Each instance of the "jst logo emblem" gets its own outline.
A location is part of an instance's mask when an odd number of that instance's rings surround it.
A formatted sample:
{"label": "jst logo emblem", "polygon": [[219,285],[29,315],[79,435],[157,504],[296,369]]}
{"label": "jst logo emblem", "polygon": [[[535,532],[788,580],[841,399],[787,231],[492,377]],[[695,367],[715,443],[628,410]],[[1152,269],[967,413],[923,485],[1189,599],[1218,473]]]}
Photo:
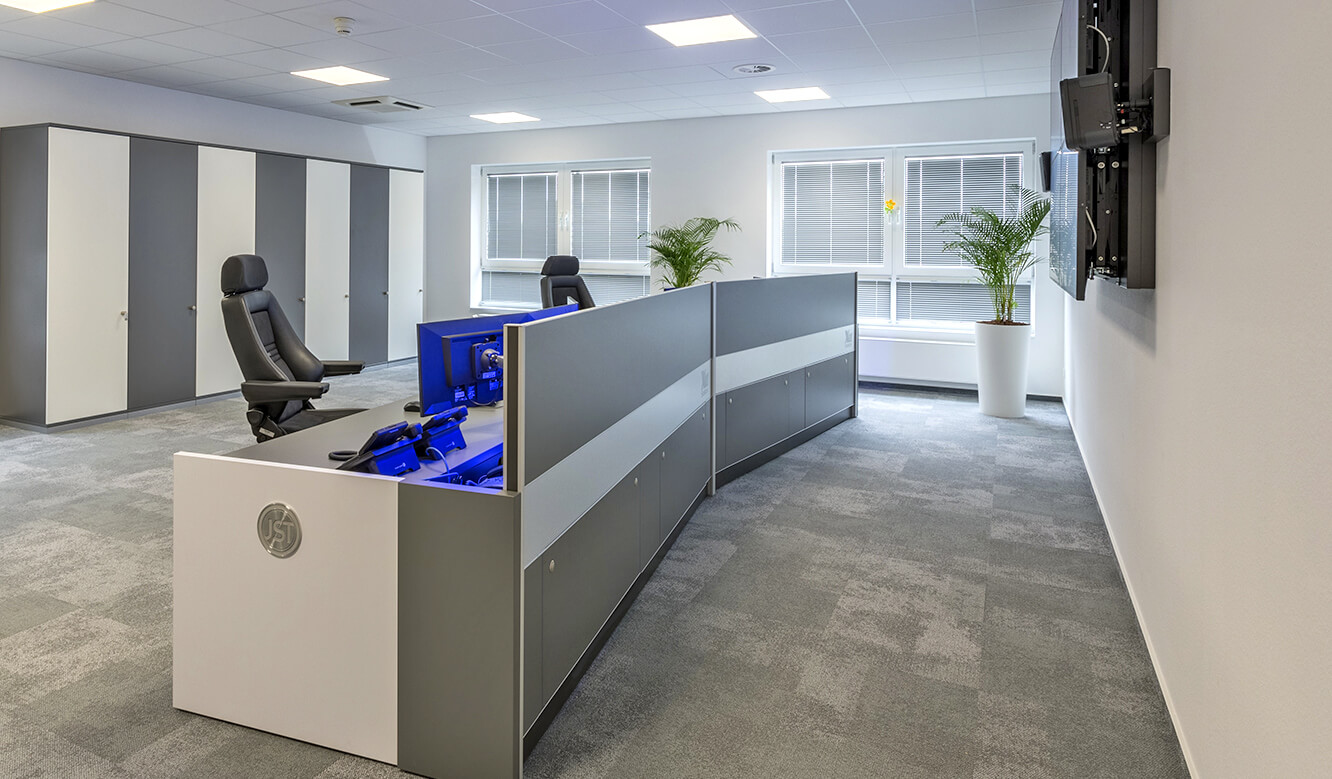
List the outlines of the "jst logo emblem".
{"label": "jst logo emblem", "polygon": [[287,558],[295,554],[301,543],[301,529],[297,515],[290,506],[280,503],[272,503],[265,507],[259,514],[257,525],[259,539],[264,549],[276,558]]}

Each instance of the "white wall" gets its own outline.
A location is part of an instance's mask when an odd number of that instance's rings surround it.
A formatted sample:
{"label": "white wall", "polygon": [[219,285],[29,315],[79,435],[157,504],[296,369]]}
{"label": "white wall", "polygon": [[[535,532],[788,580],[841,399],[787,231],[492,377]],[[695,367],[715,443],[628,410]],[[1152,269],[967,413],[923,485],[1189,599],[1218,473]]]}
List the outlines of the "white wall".
{"label": "white wall", "polygon": [[[1038,151],[1049,147],[1049,96],[1020,97],[847,109],[819,110],[575,128],[514,131],[431,138],[428,145],[427,319],[463,317],[470,313],[473,165],[646,157],[652,158],[652,224],[659,225],[702,215],[735,218],[744,232],[720,235],[716,246],[736,261],[724,277],[737,279],[766,274],[769,227],[769,152],[777,150],[1034,138]],[[862,370],[869,377],[927,380],[969,385],[975,382],[974,345],[915,339],[863,341]],[[1063,314],[1061,296],[1043,265],[1037,269],[1036,322],[1030,392],[1058,396],[1063,390]]]}
{"label": "white wall", "polygon": [[23,62],[0,57],[0,127],[53,123],[311,156],[418,169],[424,169],[426,143],[423,137],[365,126]]}
{"label": "white wall", "polygon": [[1332,115],[1332,62],[1325,53],[1332,5],[1303,3],[1298,13],[1235,0],[1178,0],[1161,4],[1160,62],[1174,70],[1173,134],[1160,149],[1158,289],[1133,293],[1093,281],[1086,302],[1066,304],[1070,362],[1065,399],[1190,761],[1198,778],[1327,776],[1332,760],[1328,709],[1332,702],[1332,392],[1332,363],[1328,342],[1332,276],[1326,269],[1327,191],[1332,155],[1325,138]]}

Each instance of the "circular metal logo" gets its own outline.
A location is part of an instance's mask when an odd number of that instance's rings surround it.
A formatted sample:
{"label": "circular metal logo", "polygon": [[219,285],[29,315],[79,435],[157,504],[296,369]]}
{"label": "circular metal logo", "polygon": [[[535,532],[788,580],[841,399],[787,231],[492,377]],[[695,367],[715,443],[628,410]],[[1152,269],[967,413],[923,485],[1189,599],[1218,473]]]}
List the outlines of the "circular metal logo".
{"label": "circular metal logo", "polygon": [[295,511],[288,505],[281,503],[271,503],[261,510],[258,518],[257,527],[259,539],[266,551],[278,558],[287,558],[295,554],[301,543],[301,527]]}

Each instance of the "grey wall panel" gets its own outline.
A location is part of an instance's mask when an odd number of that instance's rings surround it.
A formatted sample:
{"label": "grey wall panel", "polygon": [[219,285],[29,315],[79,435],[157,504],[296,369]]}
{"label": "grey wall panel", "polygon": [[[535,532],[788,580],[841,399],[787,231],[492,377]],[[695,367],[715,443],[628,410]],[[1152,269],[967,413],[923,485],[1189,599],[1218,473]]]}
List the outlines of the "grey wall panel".
{"label": "grey wall panel", "polygon": [[525,479],[529,482],[670,385],[709,360],[711,337],[711,293],[705,286],[655,295],[613,306],[600,307],[526,326],[525,391],[526,444]]}
{"label": "grey wall panel", "polygon": [[389,286],[389,173],[387,169],[353,165],[351,171],[350,286],[350,327],[349,358],[370,364],[387,362]]}
{"label": "grey wall panel", "polygon": [[788,395],[788,434],[793,434],[803,429],[808,423],[805,417],[806,406],[805,377],[805,370],[797,370],[785,375],[785,379],[787,383]]}
{"label": "grey wall panel", "polygon": [[842,274],[783,277],[722,282],[717,284],[717,356],[724,355],[804,335],[826,331],[855,323],[855,273]]}
{"label": "grey wall panel", "polygon": [[306,160],[298,157],[261,153],[256,155],[255,230],[255,253],[264,258],[269,272],[268,289],[276,298],[299,335],[305,337],[305,304],[306,204]]}
{"label": "grey wall panel", "polygon": [[659,456],[654,453],[633,472],[639,483],[638,495],[639,499],[639,570],[645,568],[655,554],[663,539],[660,532],[661,498],[660,477],[661,469]]}
{"label": "grey wall panel", "polygon": [[854,401],[855,388],[854,361],[850,355],[834,358],[810,367],[806,372],[806,401],[805,426],[812,425],[843,409],[850,407]]}
{"label": "grey wall panel", "polygon": [[710,478],[710,460],[708,453],[710,445],[711,429],[707,419],[708,410],[706,405],[696,411],[668,440],[662,449],[666,456],[661,460],[661,534],[664,539],[672,532]]}
{"label": "grey wall panel", "polygon": [[44,126],[0,129],[0,417],[37,425],[45,424],[46,380],[47,204],[48,129]]}
{"label": "grey wall panel", "polygon": [[518,496],[507,493],[404,484],[399,486],[399,572],[398,761],[403,770],[434,777],[519,777],[521,772],[520,701],[520,589],[523,585],[520,558]]}
{"label": "grey wall panel", "polygon": [[[197,295],[198,146],[191,144],[131,137],[129,185],[129,305],[127,406],[131,411],[195,398]],[[211,299],[204,304],[217,305]]]}
{"label": "grey wall panel", "polygon": [[523,732],[529,729],[544,706],[546,699],[542,693],[542,617],[543,613],[542,590],[542,570],[538,562],[524,570],[523,697]]}
{"label": "grey wall panel", "polygon": [[[785,438],[790,433],[790,396],[789,379],[785,376],[777,376],[727,393],[725,435],[727,460],[722,462],[722,467],[728,466],[753,454]],[[805,410],[801,407],[800,415],[803,422]]]}

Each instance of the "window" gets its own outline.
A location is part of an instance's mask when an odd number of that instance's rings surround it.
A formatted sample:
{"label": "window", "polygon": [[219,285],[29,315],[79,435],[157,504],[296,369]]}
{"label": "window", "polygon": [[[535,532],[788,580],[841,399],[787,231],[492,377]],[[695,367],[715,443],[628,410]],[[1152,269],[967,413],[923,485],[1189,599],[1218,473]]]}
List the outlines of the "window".
{"label": "window", "polygon": [[[774,178],[780,188],[774,200],[774,272],[794,273],[859,271],[859,316],[863,325],[965,330],[971,322],[992,317],[988,293],[960,259],[942,249],[951,236],[935,225],[944,214],[982,206],[1007,214],[1018,206],[1010,186],[1022,184],[1024,170],[1035,153],[1031,140],[943,147],[891,147],[847,152],[823,151],[774,154]],[[1028,283],[1018,288],[1019,315],[1030,322],[1032,289]],[[890,212],[884,208],[890,199],[898,206]]]}
{"label": "window", "polygon": [[580,258],[581,274],[597,304],[613,303],[650,293],[646,240],[639,238],[650,226],[650,171],[647,160],[528,166],[493,166],[480,169],[485,198],[480,228],[479,284],[473,295],[473,304],[482,307],[525,309],[540,308],[539,271],[546,257],[555,254],[572,254]]}

